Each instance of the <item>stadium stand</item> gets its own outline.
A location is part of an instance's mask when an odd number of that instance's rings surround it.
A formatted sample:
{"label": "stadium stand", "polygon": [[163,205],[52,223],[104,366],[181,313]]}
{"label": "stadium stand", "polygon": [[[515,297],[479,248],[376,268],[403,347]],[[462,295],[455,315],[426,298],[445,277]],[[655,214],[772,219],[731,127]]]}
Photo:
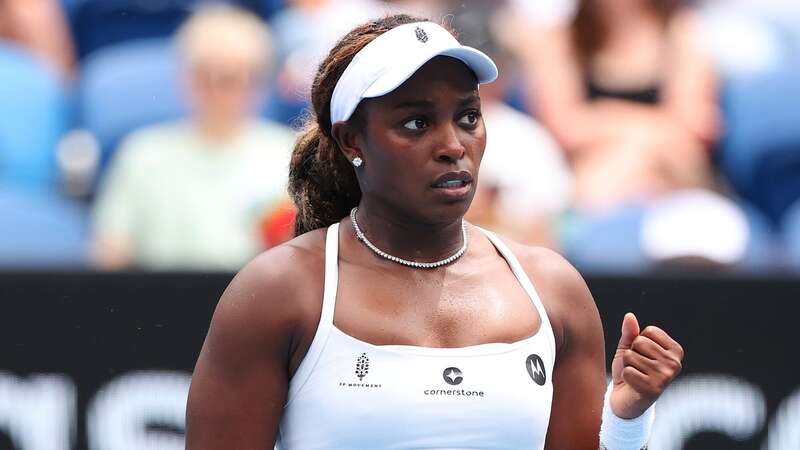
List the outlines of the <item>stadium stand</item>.
{"label": "stadium stand", "polygon": [[782,225],[782,234],[784,238],[787,259],[790,268],[800,271],[800,199],[793,206],[788,209]]}
{"label": "stadium stand", "polygon": [[28,269],[32,268],[49,267],[77,268],[86,265],[86,250],[88,221],[85,205],[77,204],[52,191],[39,191],[0,187],[0,264],[0,268]]}
{"label": "stadium stand", "polygon": [[778,227],[786,211],[800,196],[800,129],[797,125],[797,106],[800,102],[800,86],[797,82],[797,74],[800,69],[800,45],[794,36],[787,32],[782,36],[781,57],[776,59],[777,63],[758,72],[735,75],[726,80],[723,98],[723,108],[725,112],[726,134],[720,148],[719,161],[720,170],[740,195],[757,207]]}
{"label": "stadium stand", "polygon": [[68,121],[68,98],[65,89],[54,72],[23,49],[7,42],[0,42],[0,121],[0,183],[22,184],[28,187],[52,187],[56,183],[57,175],[54,150],[59,139],[66,129]]}
{"label": "stadium stand", "polygon": [[79,57],[82,58],[103,47],[130,40],[170,36],[197,6],[210,3],[233,3],[248,9],[267,19],[284,6],[285,0],[61,0],[71,20]]}
{"label": "stadium stand", "polygon": [[80,124],[94,135],[98,141],[102,152],[101,166],[108,161],[119,140],[130,132],[141,127],[184,116],[187,110],[180,88],[175,50],[170,40],[153,38],[122,43],[99,50],[85,61],[77,100],[80,117]]}
{"label": "stadium stand", "polygon": [[136,39],[170,36],[188,15],[193,0],[74,0],[72,26],[79,58],[82,59],[100,48]]}

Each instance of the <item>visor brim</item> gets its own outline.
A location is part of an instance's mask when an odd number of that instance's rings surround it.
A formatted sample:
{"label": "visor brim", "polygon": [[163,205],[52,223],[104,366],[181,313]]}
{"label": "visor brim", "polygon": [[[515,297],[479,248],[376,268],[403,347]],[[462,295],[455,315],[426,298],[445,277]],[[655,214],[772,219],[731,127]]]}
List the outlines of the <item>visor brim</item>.
{"label": "visor brim", "polygon": [[475,74],[478,84],[490,83],[498,77],[498,70],[491,58],[484,53],[471,47],[460,46],[446,49],[416,60],[410,63],[398,65],[380,76],[363,94],[361,98],[372,98],[385,95],[395,90],[416,73],[425,64],[437,56],[448,56],[460,60]]}

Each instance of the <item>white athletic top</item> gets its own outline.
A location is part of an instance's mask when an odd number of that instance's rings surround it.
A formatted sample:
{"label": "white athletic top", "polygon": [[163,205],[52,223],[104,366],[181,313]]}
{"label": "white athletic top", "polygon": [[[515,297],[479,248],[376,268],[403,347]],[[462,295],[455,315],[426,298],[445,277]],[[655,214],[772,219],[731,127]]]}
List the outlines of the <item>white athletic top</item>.
{"label": "white athletic top", "polygon": [[540,329],[535,335],[513,343],[490,343],[458,348],[435,348],[400,345],[374,345],[347,335],[333,324],[338,278],[338,223],[327,231],[324,291],[321,318],[310,348],[291,381],[278,438],[278,448],[285,450],[428,449],[543,449],[550,416],[553,389],[551,379],[555,356],[555,341],[546,312],[532,284],[518,261],[506,245],[490,232],[484,232],[506,260],[542,319]]}

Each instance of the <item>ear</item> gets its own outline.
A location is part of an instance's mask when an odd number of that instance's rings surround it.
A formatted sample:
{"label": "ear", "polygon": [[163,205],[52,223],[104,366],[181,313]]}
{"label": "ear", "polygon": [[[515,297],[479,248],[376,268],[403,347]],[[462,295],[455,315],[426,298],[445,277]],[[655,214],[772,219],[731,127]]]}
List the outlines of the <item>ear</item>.
{"label": "ear", "polygon": [[338,122],[332,125],[331,133],[332,137],[348,160],[352,161],[354,158],[359,157],[363,159],[364,154],[361,148],[363,142],[360,135],[352,125],[347,122]]}

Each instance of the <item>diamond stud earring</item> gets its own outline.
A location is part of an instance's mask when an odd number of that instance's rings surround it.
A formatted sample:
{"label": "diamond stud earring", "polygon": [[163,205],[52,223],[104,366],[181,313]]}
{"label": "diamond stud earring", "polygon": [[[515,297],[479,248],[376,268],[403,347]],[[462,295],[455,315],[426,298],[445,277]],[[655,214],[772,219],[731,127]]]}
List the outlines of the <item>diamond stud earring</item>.
{"label": "diamond stud earring", "polygon": [[356,157],[351,161],[354,167],[359,167],[363,164],[363,160],[359,157]]}

